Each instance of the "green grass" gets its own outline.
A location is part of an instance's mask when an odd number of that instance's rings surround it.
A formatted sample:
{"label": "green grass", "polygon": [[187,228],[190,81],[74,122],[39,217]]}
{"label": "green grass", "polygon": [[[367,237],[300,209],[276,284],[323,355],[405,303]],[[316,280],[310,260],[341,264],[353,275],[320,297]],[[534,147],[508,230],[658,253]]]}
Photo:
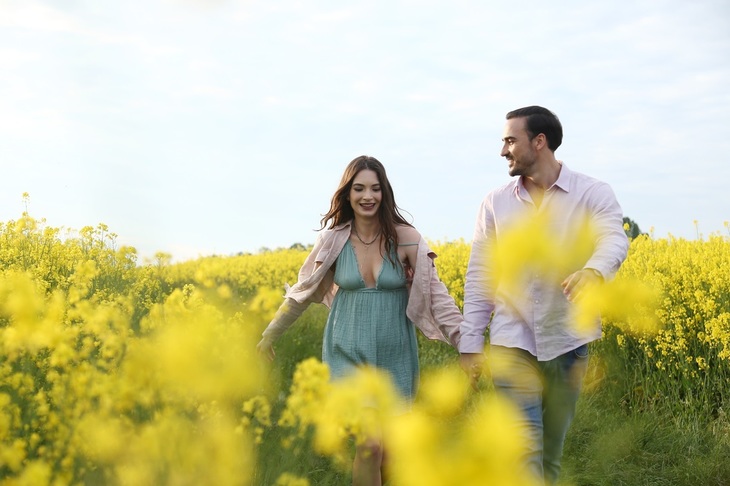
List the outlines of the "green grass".
{"label": "green grass", "polygon": [[[627,380],[614,379],[591,382],[590,373],[586,388],[579,401],[577,415],[566,440],[563,463],[562,485],[585,486],[730,486],[730,417],[723,411],[716,417],[701,416],[689,408],[684,411],[674,403],[656,403],[651,407],[633,407],[627,401],[630,392],[622,389]],[[287,472],[308,479],[312,486],[349,485],[351,480],[346,467],[338,466],[312,452],[304,439],[289,448],[282,447],[283,432],[275,426],[266,431],[263,442],[258,449],[258,462],[253,481],[256,486],[273,486],[281,473]],[[299,361],[312,356],[320,358],[323,327],[327,313],[326,307],[317,305],[310,308],[276,345],[277,357],[272,371],[275,393],[271,398],[274,418],[283,409],[295,366]],[[448,345],[428,341],[419,335],[419,355],[422,372],[456,362],[458,356]]]}
{"label": "green grass", "polygon": [[[308,478],[311,485],[332,485],[347,484],[348,480],[344,479],[342,473],[334,468],[329,460],[314,453],[303,443],[295,443],[289,448],[281,446],[285,435],[282,430],[275,426],[265,430],[262,443],[257,450],[257,466],[253,476],[254,485],[274,485],[279,475],[285,472],[295,475]],[[303,314],[294,325],[275,345],[276,357],[271,372],[274,394],[269,397],[272,407],[272,415],[275,420],[284,408],[296,364],[305,359],[313,356],[321,359],[321,350],[323,326],[327,315],[327,309],[320,305],[313,305]]]}
{"label": "green grass", "polygon": [[584,393],[579,402],[577,415],[565,443],[563,483],[577,486],[610,485],[708,485],[730,485],[730,425],[726,417],[709,421],[704,417],[688,414],[677,416],[665,410],[658,409],[651,412],[626,412],[618,401],[611,398],[612,394],[603,388]]}

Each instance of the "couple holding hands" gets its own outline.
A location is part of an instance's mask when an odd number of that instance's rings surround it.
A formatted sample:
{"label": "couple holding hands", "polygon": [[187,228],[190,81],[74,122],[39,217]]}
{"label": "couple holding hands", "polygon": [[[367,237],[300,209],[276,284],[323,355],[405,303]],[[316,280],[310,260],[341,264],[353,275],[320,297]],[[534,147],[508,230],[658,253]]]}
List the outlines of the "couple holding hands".
{"label": "couple holding hands", "polygon": [[[273,344],[312,303],[325,303],[330,309],[324,332],[322,358],[336,380],[360,366],[373,366],[387,373],[404,399],[413,400],[417,391],[419,372],[416,327],[427,337],[449,343],[460,353],[460,364],[475,385],[480,376],[486,355],[500,366],[489,370],[495,389],[513,401],[521,411],[530,448],[525,453],[525,467],[534,472],[537,482],[556,484],[565,436],[572,420],[588,362],[588,343],[601,337],[600,316],[591,328],[577,331],[571,306],[585,287],[613,277],[628,254],[628,240],[623,228],[623,213],[609,184],[571,170],[554,156],[562,141],[562,126],[556,115],[542,106],[527,106],[507,113],[500,155],[507,159],[511,181],[487,194],[479,208],[466,277],[463,315],[438,276],[433,260],[436,256],[418,232],[401,214],[382,163],[370,156],[356,157],[346,168],[312,250],[300,270],[297,283],[288,290],[285,301],[265,331],[257,350],[273,359]],[[577,222],[588,221],[592,228],[590,249],[559,275],[526,266],[516,285],[503,285],[491,255],[513,223],[539,215],[548,215],[550,235],[561,249],[575,247]],[[380,440],[357,444],[353,466],[353,485],[381,485],[385,451]],[[485,350],[485,332],[489,327],[489,344]]]}

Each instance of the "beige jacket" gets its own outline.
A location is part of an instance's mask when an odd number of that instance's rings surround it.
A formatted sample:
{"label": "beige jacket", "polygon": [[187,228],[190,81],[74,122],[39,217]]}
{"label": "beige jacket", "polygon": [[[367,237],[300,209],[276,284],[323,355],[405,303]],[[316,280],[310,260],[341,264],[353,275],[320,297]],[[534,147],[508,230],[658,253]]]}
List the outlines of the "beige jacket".
{"label": "beige jacket", "polygon": [[[286,331],[311,303],[323,303],[330,307],[338,288],[334,281],[334,270],[333,265],[350,236],[350,223],[346,223],[331,229],[325,230],[319,233],[312,251],[308,256],[300,270],[297,283],[292,288],[287,286],[286,299],[263,333],[263,337],[273,343],[277,339]],[[418,243],[417,258],[412,281],[409,290],[409,297],[406,312],[407,316],[427,338],[447,342],[457,349],[460,339],[459,328],[464,318],[443,283],[439,279],[433,260],[437,256],[428,247],[422,237]]]}

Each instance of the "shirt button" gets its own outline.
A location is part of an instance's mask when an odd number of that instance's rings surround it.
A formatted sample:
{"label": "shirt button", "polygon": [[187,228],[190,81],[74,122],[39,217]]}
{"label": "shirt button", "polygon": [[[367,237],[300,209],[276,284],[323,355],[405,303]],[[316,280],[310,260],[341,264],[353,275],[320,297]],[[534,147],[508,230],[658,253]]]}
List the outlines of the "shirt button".
{"label": "shirt button", "polygon": [[539,300],[535,300],[535,303],[538,304],[541,302]]}

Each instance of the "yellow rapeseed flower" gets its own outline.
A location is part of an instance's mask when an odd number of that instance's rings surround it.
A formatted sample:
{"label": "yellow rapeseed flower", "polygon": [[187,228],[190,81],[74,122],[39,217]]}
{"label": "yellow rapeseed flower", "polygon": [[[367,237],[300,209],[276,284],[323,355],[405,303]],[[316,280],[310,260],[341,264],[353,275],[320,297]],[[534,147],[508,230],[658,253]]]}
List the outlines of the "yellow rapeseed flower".
{"label": "yellow rapeseed flower", "polygon": [[561,217],[546,211],[527,218],[517,219],[508,228],[501,228],[498,241],[490,248],[488,257],[495,272],[496,283],[506,293],[520,291],[526,279],[539,274],[543,280],[553,281],[557,286],[566,277],[583,266],[592,253],[595,243],[595,231],[588,220],[578,221],[568,230],[569,237],[561,236],[559,240],[552,229],[555,225],[554,218]]}
{"label": "yellow rapeseed flower", "polygon": [[465,373],[457,366],[450,366],[436,370],[424,375],[419,390],[419,405],[423,407],[432,414],[438,416],[453,416],[461,411],[469,391],[469,387]]}

